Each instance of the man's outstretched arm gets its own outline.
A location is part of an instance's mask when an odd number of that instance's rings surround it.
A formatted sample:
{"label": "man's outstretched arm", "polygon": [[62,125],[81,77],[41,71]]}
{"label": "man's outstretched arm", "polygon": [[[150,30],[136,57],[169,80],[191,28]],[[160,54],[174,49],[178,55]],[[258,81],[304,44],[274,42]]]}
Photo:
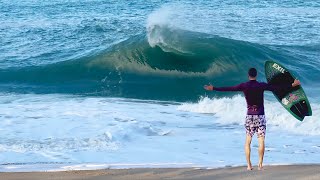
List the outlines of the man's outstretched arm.
{"label": "man's outstretched arm", "polygon": [[288,89],[294,87],[298,86],[300,85],[300,81],[296,79],[295,79],[293,83],[291,85],[290,83],[282,85],[275,85],[267,84],[266,82],[266,90],[273,91]]}
{"label": "man's outstretched arm", "polygon": [[215,87],[211,85],[205,85],[204,88],[205,89],[209,91],[214,91],[212,90],[219,91],[242,91],[242,84],[239,84],[239,85],[227,87]]}

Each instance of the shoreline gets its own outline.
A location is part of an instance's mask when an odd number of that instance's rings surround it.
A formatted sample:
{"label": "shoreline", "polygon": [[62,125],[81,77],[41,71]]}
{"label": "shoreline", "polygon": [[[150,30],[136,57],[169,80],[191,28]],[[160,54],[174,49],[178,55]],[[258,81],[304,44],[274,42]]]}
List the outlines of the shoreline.
{"label": "shoreline", "polygon": [[82,170],[59,171],[49,172],[1,172],[0,174],[1,180],[37,180],[58,179],[67,180],[71,179],[98,180],[103,179],[118,180],[131,179],[129,180],[166,179],[171,179],[182,180],[187,179],[198,180],[221,179],[294,179],[320,179],[320,164],[311,164],[307,165],[266,165],[263,170],[259,171],[255,165],[253,171],[247,171],[245,166],[218,168],[213,169],[207,168],[141,168],[119,169]]}

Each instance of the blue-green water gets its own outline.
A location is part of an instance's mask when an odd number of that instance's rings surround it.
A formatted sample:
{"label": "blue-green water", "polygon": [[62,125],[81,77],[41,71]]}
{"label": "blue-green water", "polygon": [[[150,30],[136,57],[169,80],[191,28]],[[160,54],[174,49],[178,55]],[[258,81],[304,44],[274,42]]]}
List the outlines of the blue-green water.
{"label": "blue-green water", "polygon": [[264,80],[263,65],[266,60],[273,59],[285,65],[298,75],[310,95],[316,97],[320,87],[319,83],[320,75],[319,69],[320,31],[320,3],[303,1],[299,2],[237,1],[156,1],[150,2],[104,1],[87,1],[83,2],[73,1],[1,1],[0,28],[0,91],[7,92],[60,93],[155,99],[176,100],[195,100],[203,93],[202,84],[210,82],[219,86],[236,84],[246,80],[246,72],[249,67],[257,67],[260,72],[260,80]]}
{"label": "blue-green water", "polygon": [[[159,0],[147,1],[111,1],[89,0],[85,1],[39,0],[0,0],[0,171],[27,171],[60,169],[130,167],[186,167],[194,166],[217,167],[245,165],[243,146],[245,134],[243,125],[246,106],[243,96],[226,93],[204,92],[203,85],[210,82],[216,86],[234,85],[247,80],[247,69],[255,66],[259,72],[258,79],[265,82],[264,65],[265,60],[274,60],[286,66],[299,78],[310,101],[314,116],[304,118],[303,122],[297,121],[278,103],[271,93],[267,93],[265,105],[267,121],[266,164],[319,163],[320,147],[319,137],[320,133],[320,80],[320,1],[269,1],[199,0],[163,1]],[[253,140],[253,163],[257,160],[257,142]]]}

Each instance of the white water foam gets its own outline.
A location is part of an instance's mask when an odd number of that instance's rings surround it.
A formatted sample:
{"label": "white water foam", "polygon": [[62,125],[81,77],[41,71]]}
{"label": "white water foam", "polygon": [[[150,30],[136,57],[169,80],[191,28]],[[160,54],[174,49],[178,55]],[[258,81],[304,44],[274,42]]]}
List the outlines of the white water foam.
{"label": "white water foam", "polygon": [[[192,52],[181,46],[181,37],[174,31],[177,29],[183,29],[184,26],[179,23],[184,21],[182,21],[184,14],[182,11],[186,7],[179,4],[172,4],[166,5],[161,7],[153,12],[148,16],[146,25],[148,42],[151,47],[160,46],[163,51],[168,52],[174,52],[178,54],[192,54]],[[181,11],[177,11],[178,8]]]}
{"label": "white water foam", "polygon": [[[240,95],[237,95],[231,98],[223,97],[225,98],[215,98],[211,99],[207,97],[203,97],[196,103],[184,103],[177,109],[184,111],[202,113],[212,113],[216,118],[217,116],[216,122],[226,125],[229,124],[237,124],[241,125],[244,123],[244,119],[246,112],[246,103],[244,97]],[[295,134],[312,135],[320,135],[320,104],[311,104],[313,115],[309,117],[308,116],[301,122],[297,120],[288,112],[277,102],[265,100],[265,112],[267,120],[267,124],[270,125],[271,130],[282,130],[290,132]]]}
{"label": "white water foam", "polygon": [[[151,101],[128,99],[55,95],[15,94],[0,94],[0,118],[4,121],[1,127],[0,152],[0,171],[33,171],[60,170],[139,167],[172,167],[181,166],[222,167],[246,164],[242,158],[233,158],[243,156],[244,131],[241,125],[245,111],[245,103],[243,97],[224,98],[216,99],[203,98],[199,103],[189,103],[182,104],[174,102]],[[268,134],[268,140],[266,146],[266,154],[272,156],[266,158],[266,163],[300,163],[304,162],[319,163],[320,153],[318,136],[301,136],[286,132],[293,130],[297,131],[304,128],[311,132],[311,125],[315,130],[319,127],[307,119],[302,123],[296,120],[292,119],[284,122],[296,122],[296,126],[283,128],[279,126],[271,125],[278,130],[282,128],[285,132],[278,131]],[[276,103],[267,101],[267,109],[280,108]],[[314,106],[315,117],[319,116],[319,106]],[[257,146],[253,141],[253,148],[256,152]],[[270,120],[269,123],[275,124],[275,120]],[[213,115],[204,113],[215,113]],[[272,113],[275,117],[278,114]]]}
{"label": "white water foam", "polygon": [[165,41],[161,35],[161,34],[156,35],[152,35],[154,28],[159,27],[174,27],[174,25],[172,21],[173,17],[174,8],[172,7],[164,6],[159,9],[151,13],[148,17],[146,26],[147,30],[147,35],[148,41],[151,47],[154,47],[159,44],[165,44]]}

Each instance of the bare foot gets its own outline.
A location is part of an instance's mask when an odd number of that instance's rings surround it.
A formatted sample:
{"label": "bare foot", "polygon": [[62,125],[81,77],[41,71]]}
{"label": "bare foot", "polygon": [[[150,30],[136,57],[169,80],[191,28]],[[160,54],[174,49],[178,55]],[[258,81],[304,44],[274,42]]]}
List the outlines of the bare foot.
{"label": "bare foot", "polygon": [[251,164],[247,166],[247,170],[249,171],[253,170],[253,168]]}
{"label": "bare foot", "polygon": [[262,164],[258,164],[258,170],[263,170],[263,168]]}

